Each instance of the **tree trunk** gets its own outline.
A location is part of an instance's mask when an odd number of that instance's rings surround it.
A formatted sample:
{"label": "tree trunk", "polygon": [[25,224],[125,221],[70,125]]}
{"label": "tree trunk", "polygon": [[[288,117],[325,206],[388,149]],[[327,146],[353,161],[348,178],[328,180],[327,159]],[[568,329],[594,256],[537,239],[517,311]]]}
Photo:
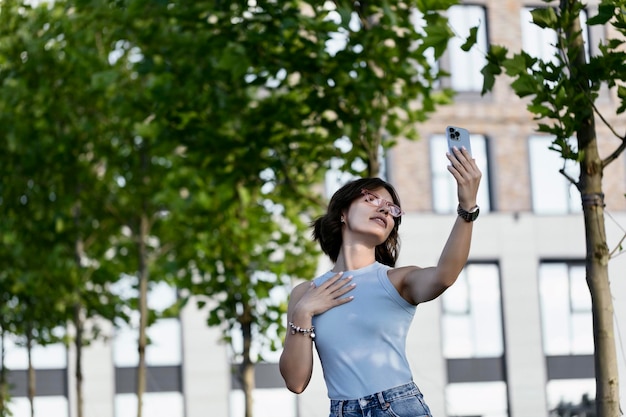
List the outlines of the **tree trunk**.
{"label": "tree trunk", "polygon": [[[606,239],[604,212],[604,196],[602,186],[603,166],[598,150],[592,102],[588,102],[588,106],[579,110],[577,116],[585,122],[577,132],[578,150],[584,156],[580,164],[580,181],[578,185],[582,198],[586,243],[586,278],[592,301],[597,417],[620,417],[618,374],[614,332],[614,313],[608,273],[609,251]],[[588,93],[588,80],[575,69],[584,67],[586,60],[583,39],[580,33],[580,19],[576,19],[567,34],[569,40],[573,41],[571,47],[577,48],[578,53],[572,60],[572,79],[580,86],[584,93]],[[571,9],[574,0],[561,0],[561,7]]]}
{"label": "tree trunk", "polygon": [[34,417],[34,400],[36,389],[36,382],[35,371],[33,367],[32,360],[32,347],[33,343],[32,336],[32,324],[29,323],[27,326],[27,330],[26,334],[27,340],[28,371],[28,383],[28,397],[30,405],[30,413],[31,417]]}
{"label": "tree trunk", "polygon": [[255,383],[254,379],[255,373],[254,365],[251,359],[250,354],[252,339],[252,334],[251,330],[252,326],[250,318],[245,318],[248,314],[244,314],[244,320],[241,321],[243,341],[243,362],[241,366],[240,373],[241,381],[244,393],[245,403],[245,417],[253,417],[253,394],[255,387]]}
{"label": "tree trunk", "polygon": [[145,244],[148,232],[148,220],[143,213],[140,222],[140,230],[138,238],[139,273],[139,309],[140,313],[139,334],[138,346],[139,360],[137,372],[137,417],[142,417],[143,401],[143,395],[146,390],[146,359],[145,354],[147,343],[147,328],[148,310],[147,303],[148,281],[148,276],[146,244]]}
{"label": "tree trunk", "polygon": [[606,241],[604,211],[604,201],[601,182],[602,178],[602,169],[594,133],[593,120],[587,127],[578,133],[579,144],[585,144],[579,149],[584,151],[584,158],[581,162],[581,169],[580,186],[583,204],[586,244],[586,276],[592,300],[594,343],[595,350],[594,354],[596,387],[596,401],[598,417],[617,417],[621,415],[619,404],[619,391],[618,376],[614,329],[614,312],[608,273],[609,250]]}
{"label": "tree trunk", "polygon": [[[83,381],[82,364],[82,355],[84,323],[82,316],[82,305],[77,301],[74,306],[73,317],[75,332],[76,332],[75,339],[76,354],[75,371],[76,383],[75,387],[76,391],[76,399],[77,417],[83,417],[83,398],[82,385]],[[82,268],[82,261],[84,254],[84,243],[82,238],[79,234],[76,239],[74,256],[77,268],[80,272]],[[81,205],[79,200],[73,207],[73,213],[74,223],[77,229],[80,230]],[[76,194],[80,195],[80,189],[79,187]],[[80,301],[80,288],[78,298]]]}
{"label": "tree trunk", "polygon": [[4,417],[8,415],[8,410],[6,406],[8,399],[7,370],[5,364],[5,335],[4,328],[0,326],[0,417]]}
{"label": "tree trunk", "polygon": [[76,334],[75,338],[76,356],[76,361],[75,365],[76,367],[75,373],[76,381],[76,393],[77,413],[77,417],[83,417],[83,404],[82,385],[83,381],[82,364],[82,353],[83,341],[82,337],[83,333],[83,321],[81,315],[82,309],[79,303],[76,303],[74,307],[74,325]]}
{"label": "tree trunk", "polygon": [[[148,314],[148,281],[149,279],[147,238],[150,232],[150,223],[148,215],[147,198],[145,194],[142,194],[140,211],[139,216],[139,227],[137,239],[138,251],[139,305],[140,318],[139,329],[139,337],[138,344],[139,362],[137,372],[137,417],[142,417],[143,409],[143,396],[146,391],[146,358],[147,336]],[[149,183],[149,152],[144,146],[140,150],[140,161],[141,177],[144,184]]]}

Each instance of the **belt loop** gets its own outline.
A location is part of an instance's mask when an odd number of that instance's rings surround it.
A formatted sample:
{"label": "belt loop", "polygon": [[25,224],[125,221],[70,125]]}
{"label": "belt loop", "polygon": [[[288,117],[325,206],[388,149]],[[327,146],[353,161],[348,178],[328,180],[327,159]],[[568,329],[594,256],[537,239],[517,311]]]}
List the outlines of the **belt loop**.
{"label": "belt loop", "polygon": [[386,410],[389,406],[389,404],[385,399],[382,392],[378,392],[377,395],[378,400],[382,410]]}
{"label": "belt loop", "polygon": [[343,408],[344,402],[342,399],[338,404],[337,417],[343,417]]}

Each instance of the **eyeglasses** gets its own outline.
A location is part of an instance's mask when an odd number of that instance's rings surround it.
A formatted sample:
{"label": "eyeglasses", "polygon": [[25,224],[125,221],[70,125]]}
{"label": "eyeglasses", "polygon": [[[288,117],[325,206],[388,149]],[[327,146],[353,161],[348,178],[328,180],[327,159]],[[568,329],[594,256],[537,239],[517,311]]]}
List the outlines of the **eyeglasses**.
{"label": "eyeglasses", "polygon": [[371,192],[365,189],[361,189],[361,194],[365,197],[365,201],[371,204],[376,207],[381,207],[384,203],[388,208],[389,212],[392,216],[397,218],[405,214],[399,206],[390,202]]}

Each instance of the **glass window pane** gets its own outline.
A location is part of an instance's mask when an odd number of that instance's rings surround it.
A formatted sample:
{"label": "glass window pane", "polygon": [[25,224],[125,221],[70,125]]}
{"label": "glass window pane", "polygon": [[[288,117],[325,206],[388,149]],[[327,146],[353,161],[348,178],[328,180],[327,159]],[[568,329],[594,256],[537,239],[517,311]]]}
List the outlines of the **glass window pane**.
{"label": "glass window pane", "polygon": [[570,273],[570,293],[572,308],[573,311],[578,312],[591,312],[592,305],[591,304],[591,299],[589,289],[586,280],[586,271],[584,266],[572,266],[569,271]]}
{"label": "glass window pane", "polygon": [[444,341],[443,345],[444,357],[449,358],[465,358],[472,357],[474,348],[473,337],[471,333],[472,328],[469,316],[444,315],[442,319],[442,336]]}
{"label": "glass window pane", "polygon": [[[446,315],[452,315],[457,314],[462,315],[466,315],[470,314],[470,305],[468,284],[468,280],[464,276],[466,271],[462,271],[454,285],[447,289],[445,293],[445,297],[442,298],[442,305]],[[461,279],[462,275],[464,279]]]}
{"label": "glass window pane", "polygon": [[554,60],[554,55],[556,51],[555,46],[557,37],[555,31],[550,29],[540,27],[532,23],[531,8],[523,8],[520,15],[522,32],[522,40],[523,50],[532,56],[548,62]]}
{"label": "glass window pane", "polygon": [[472,301],[472,331],[474,335],[475,345],[475,357],[496,357],[500,356],[504,353],[502,330],[501,305],[501,298],[499,282],[499,275],[497,266],[492,264],[470,264],[467,267],[471,291],[470,297]]}
{"label": "glass window pane", "polygon": [[453,178],[447,168],[449,162],[445,156],[448,150],[447,143],[445,135],[434,135],[430,141],[430,157],[433,186],[433,208],[436,213],[453,213],[458,202],[456,191],[456,186]]}
{"label": "glass window pane", "polygon": [[[540,214],[562,214],[572,212],[578,212],[582,210],[580,194],[571,182],[559,172],[564,162],[559,153],[549,149],[552,138],[544,136],[532,136],[529,141],[529,152],[533,211]],[[579,175],[579,166],[570,161],[566,167],[566,173],[571,177],[577,179]]]}
{"label": "glass window pane", "polygon": [[499,270],[497,264],[468,264],[453,286],[446,290],[442,297],[442,331],[444,358],[499,357],[504,353],[501,305],[501,295],[499,281]]}
{"label": "glass window pane", "polygon": [[[546,62],[556,62],[556,48],[557,36],[554,30],[546,28],[542,28],[532,23],[532,18],[531,11],[535,8],[523,8],[520,15],[522,34],[522,40],[523,50],[533,57],[538,58]],[[580,20],[583,38],[587,60],[589,60],[589,32],[587,24],[587,14],[584,9],[580,15]]]}
{"label": "glass window pane", "polygon": [[[483,78],[481,71],[486,63],[484,53],[487,49],[487,38],[485,24],[486,20],[484,7],[472,5],[457,5],[449,8],[448,13],[449,23],[454,31],[456,36],[451,39],[449,43],[450,65],[449,71],[451,75],[452,88],[457,91],[482,91]],[[471,27],[478,27],[477,40],[477,46],[473,48],[468,52],[462,51],[461,46],[469,35]]]}
{"label": "glass window pane", "polygon": [[[297,408],[297,400],[295,395],[286,389],[280,388],[275,389],[256,389],[253,393],[253,415],[256,417],[292,417],[298,415]],[[244,399],[244,394],[242,390],[232,390],[230,393],[230,417],[244,417],[245,408]]]}
{"label": "glass window pane", "polygon": [[[591,298],[586,286],[584,275],[584,267],[579,265],[571,265],[565,262],[545,262],[540,265],[539,274],[539,283],[543,341],[545,354],[550,355],[590,354],[594,352],[591,306]],[[575,303],[579,308],[574,308]]]}
{"label": "glass window pane", "polygon": [[[143,394],[143,415],[153,417],[184,417],[184,400],[182,394],[177,392],[160,392],[158,393],[147,393]],[[134,394],[117,394],[115,397],[115,417],[136,417],[137,413],[137,396]]]}
{"label": "glass window pane", "polygon": [[[67,348],[61,343],[57,343],[45,346],[35,345],[32,349],[32,364],[35,369],[63,369],[67,368]],[[19,370],[23,370],[28,369],[28,353],[27,348],[19,345],[18,342],[23,343],[22,339],[10,334],[5,334],[5,363],[8,369]]]}
{"label": "glass window pane", "polygon": [[[34,416],[57,417],[69,417],[69,407],[67,398],[62,396],[36,396],[34,399]],[[29,417],[32,415],[28,398],[24,397],[15,397],[10,399],[9,407],[13,417]]]}
{"label": "glass window pane", "polygon": [[566,380],[552,380],[547,382],[547,400],[549,410],[553,410],[561,403],[565,403],[580,404],[583,395],[587,395],[591,399],[595,398],[595,379],[568,379]]}
{"label": "glass window pane", "polygon": [[568,286],[567,266],[562,263],[544,263],[540,265],[539,278],[540,301],[542,318],[542,329],[545,355],[557,355],[569,353],[570,335],[570,328],[569,319],[570,309],[569,300],[567,295],[569,291]]}
{"label": "glass window pane", "polygon": [[572,333],[571,346],[571,354],[593,354],[594,350],[593,331],[593,320],[591,312],[585,314],[583,313],[573,314],[571,318]]}
{"label": "glass window pane", "polygon": [[[433,135],[430,140],[430,157],[433,194],[433,208],[436,213],[456,213],[458,201],[456,182],[447,168],[450,163],[446,156],[448,149],[446,137],[443,135]],[[487,151],[487,141],[483,135],[471,134],[470,137],[472,150],[472,154],[477,164],[483,175],[477,198],[477,203],[480,207],[482,213],[490,212],[490,204],[489,175]]]}
{"label": "glass window pane", "polygon": [[508,413],[506,383],[500,381],[496,382],[474,383],[455,383],[447,385],[446,390],[446,411],[448,416],[470,416],[493,417],[508,417]]}

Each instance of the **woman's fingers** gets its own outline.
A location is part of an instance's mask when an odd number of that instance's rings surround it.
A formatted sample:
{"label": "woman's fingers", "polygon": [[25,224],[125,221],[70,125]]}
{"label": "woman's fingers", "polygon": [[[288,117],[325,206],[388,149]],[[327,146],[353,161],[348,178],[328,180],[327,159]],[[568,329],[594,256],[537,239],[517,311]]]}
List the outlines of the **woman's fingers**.
{"label": "woman's fingers", "polygon": [[448,169],[452,174],[460,185],[467,183],[478,182],[480,179],[482,174],[475,161],[464,147],[463,149],[453,148],[454,155],[446,154],[451,163]]}
{"label": "woman's fingers", "polygon": [[324,283],[323,285],[322,283],[322,288],[328,288],[332,286],[338,282],[343,275],[344,272],[338,272]]}
{"label": "woman's fingers", "polygon": [[350,282],[353,276],[343,277],[343,271],[333,276],[318,287],[312,282],[311,287],[305,296],[302,301],[311,307],[315,314],[319,314],[333,307],[343,304],[352,300],[353,296],[345,297],[347,293],[355,288],[355,284]]}

